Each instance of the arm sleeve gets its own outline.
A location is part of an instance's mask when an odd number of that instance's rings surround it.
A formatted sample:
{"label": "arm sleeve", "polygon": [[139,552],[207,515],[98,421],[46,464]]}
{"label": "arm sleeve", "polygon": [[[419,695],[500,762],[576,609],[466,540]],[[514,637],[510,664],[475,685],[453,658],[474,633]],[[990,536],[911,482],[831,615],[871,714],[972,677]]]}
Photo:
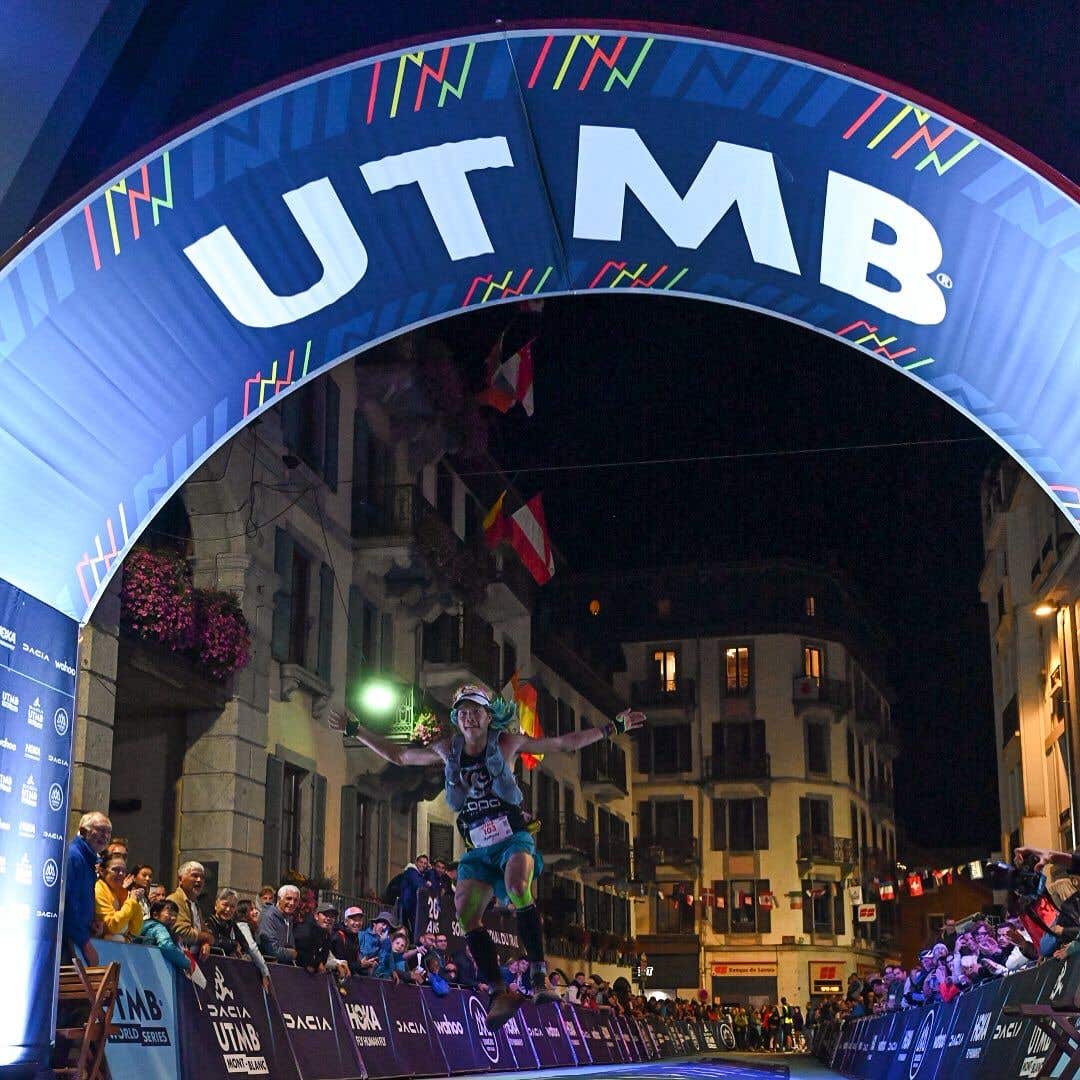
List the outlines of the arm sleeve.
{"label": "arm sleeve", "polygon": [[269,976],[268,966],[254,939],[248,926],[244,924],[237,924],[238,933],[247,954],[257,969],[264,978]]}

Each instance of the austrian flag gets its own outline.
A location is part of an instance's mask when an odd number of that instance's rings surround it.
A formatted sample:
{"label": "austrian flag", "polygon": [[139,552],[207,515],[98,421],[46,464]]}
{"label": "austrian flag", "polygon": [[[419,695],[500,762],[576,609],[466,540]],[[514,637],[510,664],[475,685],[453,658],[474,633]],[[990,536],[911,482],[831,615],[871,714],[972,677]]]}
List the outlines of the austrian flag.
{"label": "austrian flag", "polygon": [[[528,416],[532,417],[534,410],[532,345],[535,339],[526,343],[515,353],[492,371],[489,384],[478,396],[479,401],[492,407],[505,415],[515,404],[520,403]],[[496,347],[501,347],[501,338]]]}
{"label": "austrian flag", "polygon": [[538,493],[510,517],[510,543],[538,584],[542,585],[551,579],[555,571],[554,559],[546,524],[541,497]]}

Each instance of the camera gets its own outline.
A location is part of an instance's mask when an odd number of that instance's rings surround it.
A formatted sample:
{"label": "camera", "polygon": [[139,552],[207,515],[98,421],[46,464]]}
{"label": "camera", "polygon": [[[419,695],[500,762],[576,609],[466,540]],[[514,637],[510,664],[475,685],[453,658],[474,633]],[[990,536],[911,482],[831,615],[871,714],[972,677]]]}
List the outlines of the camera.
{"label": "camera", "polygon": [[1024,900],[1033,901],[1041,892],[1042,874],[1035,870],[1036,859],[1033,855],[1019,865],[997,862],[988,864],[987,873],[991,886],[995,890],[1005,890]]}

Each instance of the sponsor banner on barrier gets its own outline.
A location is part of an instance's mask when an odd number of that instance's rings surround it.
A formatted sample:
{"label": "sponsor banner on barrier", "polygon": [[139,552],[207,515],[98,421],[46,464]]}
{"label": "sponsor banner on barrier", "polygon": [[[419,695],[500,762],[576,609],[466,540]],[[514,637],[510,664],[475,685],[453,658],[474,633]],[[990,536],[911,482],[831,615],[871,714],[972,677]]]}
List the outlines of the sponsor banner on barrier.
{"label": "sponsor banner on barrier", "polygon": [[528,1028],[540,1068],[575,1066],[578,1060],[559,1015],[559,1006],[552,1004],[537,1006],[527,1002],[522,1008],[519,1014]]}
{"label": "sponsor banner on barrier", "polygon": [[638,1034],[626,1017],[613,1017],[613,1023],[621,1039],[626,1060],[632,1062],[639,1062],[645,1060]]}
{"label": "sponsor banner on barrier", "polygon": [[409,1076],[427,1076],[447,1073],[446,1064],[439,1039],[433,1034],[420,987],[381,982],[391,1041],[400,1071]]}
{"label": "sponsor banner on barrier", "polygon": [[432,1029],[439,1040],[448,1069],[452,1073],[465,1073],[488,1070],[491,1064],[474,1042],[470,1029],[470,1022],[466,1013],[466,994],[457,990],[451,990],[447,995],[439,996],[428,990],[424,990],[424,999]]}
{"label": "sponsor banner on barrier", "polygon": [[518,1069],[536,1069],[539,1063],[524,1021],[517,1017],[512,1017],[502,1029],[502,1033],[505,1037]]}
{"label": "sponsor banner on barrier", "polygon": [[558,1020],[572,1049],[578,1065],[585,1066],[593,1063],[592,1052],[591,1048],[578,1021],[579,1011],[569,1004],[562,1004],[549,1006],[555,1010]]}
{"label": "sponsor banner on barrier", "polygon": [[699,1040],[704,1051],[718,1051],[720,1048],[713,1025],[705,1022],[702,1022],[697,1025],[699,1036]]}
{"label": "sponsor banner on barrier", "polygon": [[622,1057],[617,1048],[608,1023],[603,1019],[598,1011],[589,1009],[580,1009],[570,1006],[575,1015],[578,1026],[588,1047],[594,1064],[622,1064]]}
{"label": "sponsor banner on barrier", "polygon": [[659,1049],[651,1028],[645,1021],[631,1018],[630,1023],[637,1031],[644,1053],[644,1060],[653,1060],[659,1057]]}
{"label": "sponsor banner on barrier", "polygon": [[326,974],[313,974],[303,969],[284,965],[270,965],[271,980],[293,1053],[303,1077],[321,1080],[342,1080],[363,1075],[364,1068],[336,980]]}
{"label": "sponsor banner on barrier", "polygon": [[478,1061],[487,1061],[487,1067],[493,1071],[502,1071],[514,1068],[514,1062],[505,1038],[501,1032],[493,1032],[487,1027],[486,1018],[488,1005],[485,999],[472,992],[464,992],[465,1004],[465,1012],[471,1037],[475,1048],[474,1053]]}
{"label": "sponsor banner on barrier", "polygon": [[657,1056],[661,1058],[672,1056],[677,1052],[665,1019],[657,1016],[648,1016],[645,1021],[654,1038],[657,1048]]}
{"label": "sponsor banner on barrier", "polygon": [[271,1077],[275,1080],[299,1080],[300,1074],[289,1042],[285,1024],[276,1002],[264,989],[258,972],[250,962],[210,956],[200,964],[207,984],[201,989],[188,980],[180,980],[177,988],[178,1018],[183,1074],[205,1080],[235,1080],[239,1077]]}
{"label": "sponsor banner on barrier", "polygon": [[369,1075],[376,1077],[393,1077],[403,1074],[390,1039],[390,1025],[386,1012],[380,982],[370,978],[352,976],[345,982],[344,1006],[358,1050]]}
{"label": "sponsor banner on barrier", "polygon": [[102,964],[119,961],[120,979],[112,1020],[118,1031],[107,1039],[106,1058],[113,1077],[138,1076],[144,1080],[177,1080],[180,1067],[176,1027],[176,994],[174,969],[167,963],[157,948],[101,940],[95,944]]}

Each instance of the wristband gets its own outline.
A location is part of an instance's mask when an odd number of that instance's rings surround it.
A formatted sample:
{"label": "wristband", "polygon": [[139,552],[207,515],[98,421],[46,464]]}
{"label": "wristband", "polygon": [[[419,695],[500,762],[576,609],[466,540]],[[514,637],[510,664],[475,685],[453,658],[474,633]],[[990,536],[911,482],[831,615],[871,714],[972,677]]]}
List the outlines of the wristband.
{"label": "wristband", "polygon": [[608,722],[601,730],[606,738],[610,738],[619,731],[618,726],[613,722]]}

